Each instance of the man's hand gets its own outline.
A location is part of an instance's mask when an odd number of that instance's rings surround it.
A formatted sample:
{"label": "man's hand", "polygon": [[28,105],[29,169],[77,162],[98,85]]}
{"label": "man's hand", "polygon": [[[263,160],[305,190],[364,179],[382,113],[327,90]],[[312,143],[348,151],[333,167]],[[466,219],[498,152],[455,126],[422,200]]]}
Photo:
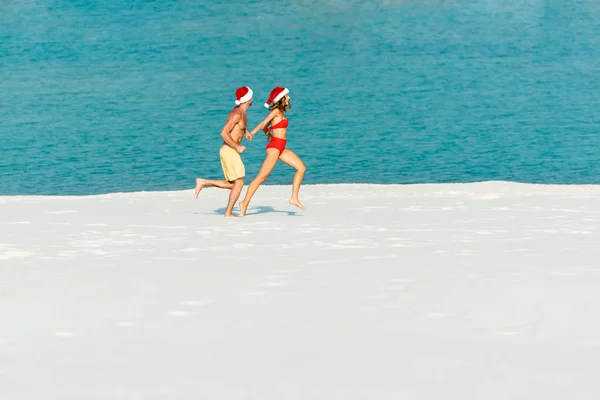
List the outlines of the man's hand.
{"label": "man's hand", "polygon": [[246,147],[244,146],[238,145],[236,149],[238,152],[239,153],[241,154],[242,153],[246,150]]}

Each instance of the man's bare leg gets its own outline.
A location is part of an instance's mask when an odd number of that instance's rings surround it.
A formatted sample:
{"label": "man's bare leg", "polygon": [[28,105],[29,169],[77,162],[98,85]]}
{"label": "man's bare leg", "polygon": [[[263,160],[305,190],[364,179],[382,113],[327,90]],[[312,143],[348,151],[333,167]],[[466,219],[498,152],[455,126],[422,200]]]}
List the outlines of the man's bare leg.
{"label": "man's bare leg", "polygon": [[225,217],[238,217],[232,214],[233,207],[239,198],[244,184],[244,178],[239,178],[233,181],[228,203],[227,208],[225,213]]}
{"label": "man's bare leg", "polygon": [[225,180],[206,180],[201,178],[197,178],[196,181],[195,193],[195,197],[198,198],[199,193],[204,187],[211,186],[220,188],[225,189],[233,189],[233,183]]}

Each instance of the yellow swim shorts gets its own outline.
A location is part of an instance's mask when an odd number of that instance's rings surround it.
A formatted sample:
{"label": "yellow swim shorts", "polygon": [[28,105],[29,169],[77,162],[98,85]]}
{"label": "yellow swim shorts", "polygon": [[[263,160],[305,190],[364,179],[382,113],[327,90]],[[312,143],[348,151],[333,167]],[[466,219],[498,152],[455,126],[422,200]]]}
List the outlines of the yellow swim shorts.
{"label": "yellow swim shorts", "polygon": [[230,182],[245,176],[245,168],[239,153],[234,149],[227,145],[223,145],[220,150],[220,159],[225,178],[226,180]]}

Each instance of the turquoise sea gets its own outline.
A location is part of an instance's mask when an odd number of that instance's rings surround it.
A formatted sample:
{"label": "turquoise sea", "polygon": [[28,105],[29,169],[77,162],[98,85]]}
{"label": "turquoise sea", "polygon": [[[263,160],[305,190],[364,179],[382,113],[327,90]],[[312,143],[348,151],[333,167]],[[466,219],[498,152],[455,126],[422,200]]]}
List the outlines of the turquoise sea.
{"label": "turquoise sea", "polygon": [[[247,84],[255,91],[255,101],[248,114],[251,128],[267,114],[263,104],[274,85],[290,87],[292,102],[288,146],[299,154],[308,166],[305,183],[408,183],[504,180],[540,183],[600,183],[600,2],[596,0],[300,0],[280,1],[2,0],[0,8],[0,195],[33,194],[84,194],[193,188],[195,177],[222,178],[218,150],[221,142],[219,132],[234,101],[234,88]],[[258,135],[244,155],[249,181],[258,171],[267,141]],[[267,184],[290,184],[294,172],[284,164],[278,166]]]}

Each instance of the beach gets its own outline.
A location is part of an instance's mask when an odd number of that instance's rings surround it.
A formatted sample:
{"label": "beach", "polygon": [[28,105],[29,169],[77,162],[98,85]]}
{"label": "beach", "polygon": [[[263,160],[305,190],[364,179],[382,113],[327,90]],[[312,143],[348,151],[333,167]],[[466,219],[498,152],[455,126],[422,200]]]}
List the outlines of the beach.
{"label": "beach", "polygon": [[193,190],[123,193],[89,196],[0,196],[0,396],[4,399],[394,399],[596,399],[600,397],[600,327],[595,306],[600,303],[599,185],[540,185],[499,182],[405,185],[305,185],[299,195],[307,209],[303,211],[289,205],[290,186],[262,186],[243,219],[223,218],[228,192],[206,187],[195,200]]}

